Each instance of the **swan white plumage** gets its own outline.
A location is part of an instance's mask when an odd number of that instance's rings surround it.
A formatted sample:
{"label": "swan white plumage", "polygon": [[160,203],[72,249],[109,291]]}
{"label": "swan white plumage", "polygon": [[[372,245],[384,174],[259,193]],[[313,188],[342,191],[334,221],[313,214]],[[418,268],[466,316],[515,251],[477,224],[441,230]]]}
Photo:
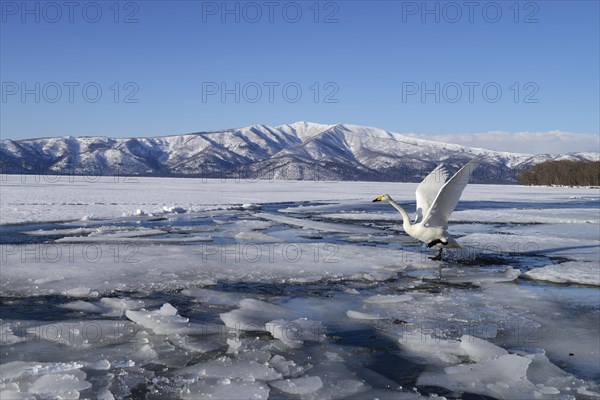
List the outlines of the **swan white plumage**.
{"label": "swan white plumage", "polygon": [[377,197],[373,202],[382,201],[388,201],[403,216],[403,228],[408,235],[424,243],[430,248],[438,246],[438,254],[432,259],[441,260],[442,248],[449,247],[460,248],[459,244],[448,234],[448,219],[455,208],[464,190],[468,183],[472,173],[479,163],[479,158],[474,158],[460,169],[451,179],[447,180],[448,172],[442,164],[437,167],[418,185],[416,192],[416,217],[412,224],[407,212],[388,195],[384,194]]}

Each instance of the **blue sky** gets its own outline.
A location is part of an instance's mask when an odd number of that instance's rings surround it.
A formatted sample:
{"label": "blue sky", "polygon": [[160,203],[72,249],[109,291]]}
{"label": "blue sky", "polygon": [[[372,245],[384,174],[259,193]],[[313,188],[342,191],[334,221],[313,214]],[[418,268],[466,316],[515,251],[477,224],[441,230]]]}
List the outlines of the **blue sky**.
{"label": "blue sky", "polygon": [[25,10],[21,2],[2,1],[0,77],[2,82],[1,137],[15,139],[57,135],[156,136],[261,124],[276,125],[301,120],[325,123],[352,123],[441,138],[456,135],[457,141],[466,140],[465,135],[492,132],[514,133],[551,132],[579,134],[580,150],[599,150],[588,143],[600,135],[599,116],[599,1],[480,2],[470,10],[464,2],[350,1],[326,2],[239,2],[155,1],[120,2],[116,8],[114,1],[80,2],[72,11],[61,3],[28,2]]}

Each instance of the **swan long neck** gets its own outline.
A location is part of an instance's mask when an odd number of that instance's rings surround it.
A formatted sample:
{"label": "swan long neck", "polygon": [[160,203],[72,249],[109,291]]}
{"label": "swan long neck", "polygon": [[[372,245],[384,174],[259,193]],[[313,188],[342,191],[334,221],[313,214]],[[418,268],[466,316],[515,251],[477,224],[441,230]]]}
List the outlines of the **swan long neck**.
{"label": "swan long neck", "polygon": [[398,204],[391,198],[388,199],[389,203],[402,215],[403,221],[403,226],[406,231],[411,225],[411,221],[410,217],[406,211]]}

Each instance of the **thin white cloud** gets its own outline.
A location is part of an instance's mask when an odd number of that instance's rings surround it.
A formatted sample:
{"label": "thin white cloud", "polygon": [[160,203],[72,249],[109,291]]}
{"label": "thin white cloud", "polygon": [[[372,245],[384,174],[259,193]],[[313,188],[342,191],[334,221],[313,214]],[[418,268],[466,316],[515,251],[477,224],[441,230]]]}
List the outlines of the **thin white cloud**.
{"label": "thin white cloud", "polygon": [[543,154],[548,153],[552,154],[578,152],[600,152],[600,135],[559,131],[555,131],[539,132],[512,132],[492,131],[484,133],[466,134],[414,135],[423,138],[447,143],[451,143],[500,151],[515,152],[533,154]]}

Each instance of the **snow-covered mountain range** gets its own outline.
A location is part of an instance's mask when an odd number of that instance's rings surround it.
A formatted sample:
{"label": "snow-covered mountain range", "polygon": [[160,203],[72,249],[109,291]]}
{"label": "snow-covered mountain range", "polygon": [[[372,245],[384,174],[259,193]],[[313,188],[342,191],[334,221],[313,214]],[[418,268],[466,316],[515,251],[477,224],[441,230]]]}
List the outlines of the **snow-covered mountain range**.
{"label": "snow-covered mountain range", "polygon": [[251,179],[340,180],[418,181],[437,165],[444,162],[451,168],[456,168],[478,154],[483,156],[482,165],[474,172],[473,181],[483,183],[514,183],[519,172],[543,161],[559,159],[586,160],[600,160],[600,153],[575,153],[559,155],[534,155],[494,151],[432,141],[370,127],[343,124],[327,125],[302,122],[273,127],[258,125],[244,128],[170,136],[141,138],[64,137],[18,140],[2,140],[0,147],[0,163],[3,173],[38,173],[42,174],[174,176]]}

